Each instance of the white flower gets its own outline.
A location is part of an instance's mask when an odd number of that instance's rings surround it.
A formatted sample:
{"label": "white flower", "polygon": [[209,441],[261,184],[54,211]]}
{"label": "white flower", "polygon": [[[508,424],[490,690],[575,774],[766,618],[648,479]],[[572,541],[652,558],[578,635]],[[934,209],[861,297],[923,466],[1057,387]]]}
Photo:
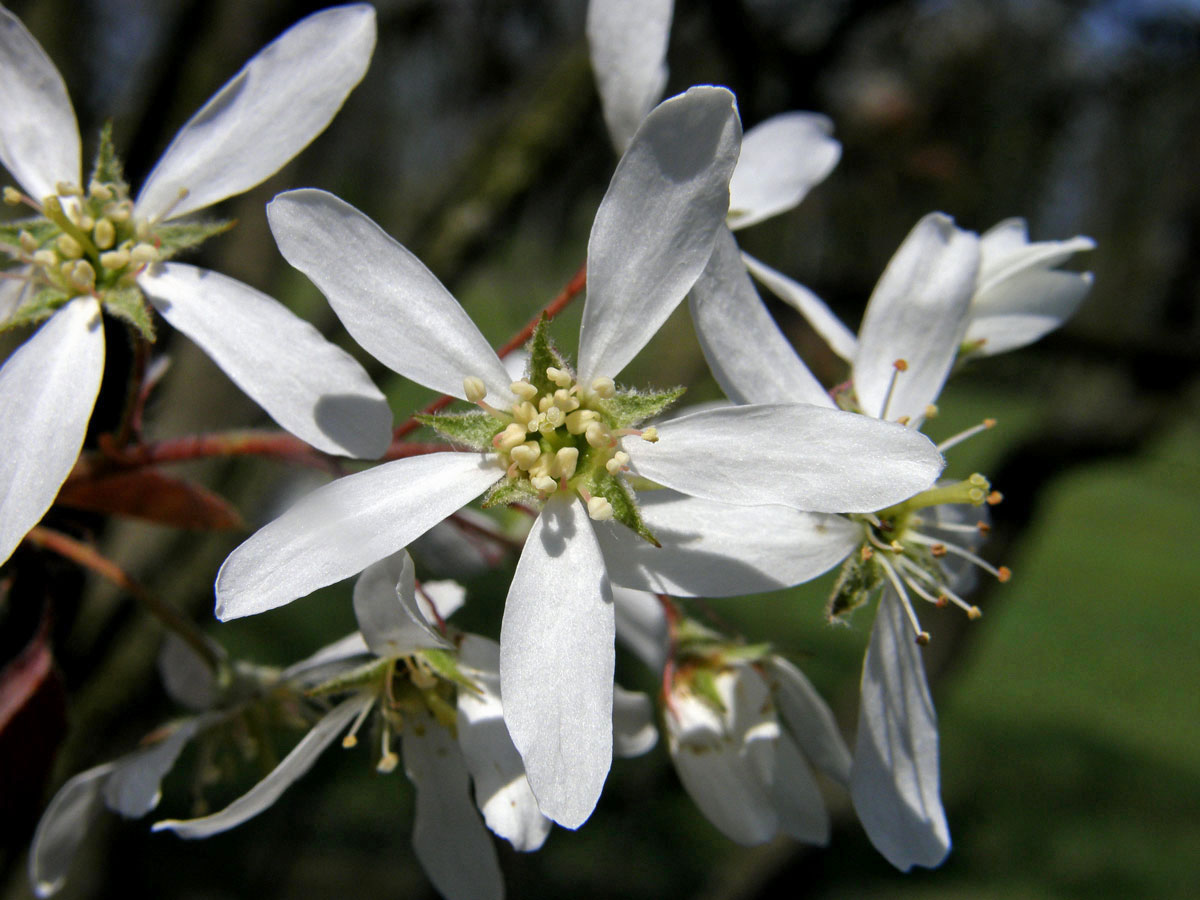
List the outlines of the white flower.
{"label": "white flower", "polygon": [[0,443],[7,449],[0,459],[0,560],[5,559],[47,510],[78,456],[105,365],[101,305],[116,302],[117,287],[134,291],[136,314],[145,316],[139,289],[166,320],[197,342],[231,378],[285,428],[327,453],[369,457],[381,455],[390,437],[391,416],[385,400],[359,364],[271,298],[226,276],[177,262],[157,262],[156,242],[169,222],[247,190],[274,173],[324,129],[366,70],[375,42],[375,12],[364,4],[330,9],[302,20],[261,51],[182,128],[131,203],[113,183],[82,185],[81,150],[75,118],[62,78],[36,41],[13,14],[0,7],[0,65],[6,96],[0,108],[0,159],[41,212],[66,230],[46,248],[3,247],[24,265],[0,281],[0,324],[30,295],[33,282],[49,279],[60,294],[76,293],[10,358],[0,373]]}
{"label": "white flower", "polygon": [[645,120],[618,167],[591,231],[578,377],[555,365],[531,371],[530,382],[515,382],[462,309],[420,262],[353,208],[322,191],[293,191],[274,200],[267,213],[283,255],[318,285],[353,336],[389,367],[435,390],[485,404],[495,417],[483,443],[496,449],[481,455],[452,451],[399,460],[330,484],[257,533],[230,556],[217,579],[217,616],[226,619],[268,610],[354,573],[412,540],[491,487],[489,498],[545,504],[527,539],[510,589],[501,634],[501,672],[506,720],[544,814],[570,828],[582,824],[595,805],[610,765],[612,740],[613,617],[608,576],[597,532],[619,526],[591,520],[635,521],[636,507],[619,471],[627,465],[642,476],[686,494],[749,506],[766,503],[834,510],[874,508],[882,495],[900,499],[933,478],[942,463],[926,440],[904,429],[837,412],[792,404],[701,412],[634,435],[608,428],[612,410],[635,405],[640,395],[616,392],[612,380],[650,338],[701,272],[726,212],[728,182],[740,132],[731,94],[720,88],[697,88],[662,104]]}
{"label": "white flower", "polygon": [[810,769],[810,762],[820,765],[830,776],[845,784],[850,772],[850,755],[836,728],[831,712],[800,671],[781,657],[769,656],[755,666],[747,662],[730,663],[714,673],[703,690],[697,690],[694,672],[674,678],[664,717],[671,756],[685,788],[708,819],[730,839],[747,846],[765,843],[780,831],[797,840],[822,845],[828,843],[830,824],[825,804]]}

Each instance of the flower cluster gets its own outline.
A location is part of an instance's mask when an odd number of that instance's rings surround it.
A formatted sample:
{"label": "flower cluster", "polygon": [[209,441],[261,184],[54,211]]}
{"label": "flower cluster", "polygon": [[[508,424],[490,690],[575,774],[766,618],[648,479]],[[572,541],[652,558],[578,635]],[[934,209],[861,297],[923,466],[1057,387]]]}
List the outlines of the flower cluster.
{"label": "flower cluster", "polygon": [[[1007,220],[981,236],[934,212],[919,221],[883,272],[855,336],[813,292],[741,251],[733,232],[795,207],[836,166],[841,149],[825,116],[791,111],[744,131],[732,92],[700,85],[663,101],[671,3],[594,0],[586,28],[605,118],[619,158],[590,230],[576,362],[557,348],[550,308],[525,331],[519,371],[491,346],[460,304],[417,257],[356,208],[323,189],[286,190],[268,203],[266,217],[281,255],[319,289],[356,343],[394,372],[444,397],[393,432],[391,408],[358,363],[270,297],[222,275],[173,260],[232,224],[185,217],[263,182],[322,131],[365,72],[375,41],[374,11],[361,4],[307,17],[265,48],[183,128],[138,193],[131,196],[107,128],[86,183],[75,119],[61,77],[20,21],[0,8],[0,66],[11,88],[0,117],[0,159],[18,183],[4,198],[34,215],[0,227],[0,328],[39,327],[0,368],[0,550],[6,560],[42,518],[77,464],[104,371],[104,322],[120,323],[147,353],[160,318],[190,337],[303,446],[332,455],[389,459],[310,491],[234,549],[215,576],[216,617],[222,621],[267,612],[352,576],[357,631],[284,671],[238,663],[167,615],[163,620],[190,641],[169,640],[161,665],[168,691],[194,714],[153,733],[139,751],[72,777],[49,805],[33,841],[30,878],[42,897],[58,890],[87,827],[103,807],[136,818],[159,806],[161,783],[190,744],[196,748],[195,816],[153,825],[193,839],[228,830],[265,810],[337,740],[350,749],[369,728],[380,774],[402,766],[416,790],[413,848],[436,888],[449,898],[502,896],[500,865],[487,828],[522,852],[539,849],[554,823],[576,830],[592,816],[615,756],[639,756],[657,743],[650,698],[614,684],[618,638],[660,679],[661,728],[681,782],[706,817],[732,840],[751,846],[779,835],[825,845],[832,826],[816,771],[847,790],[871,842],[899,869],[940,864],[951,844],[940,797],[936,720],[924,672],[919,601],[981,615],[966,596],[980,573],[1006,582],[1010,572],[978,555],[998,493],[983,474],[943,479],[944,453],[993,422],[935,444],[921,432],[956,366],[1034,341],[1066,319],[1085,296],[1091,276],[1058,269],[1090,240],[1030,243],[1022,220]],[[826,612],[833,623],[874,604],[853,753],[828,705],[780,650],[699,622],[688,601],[795,586],[840,566]],[[461,557],[481,543],[502,548],[477,564],[495,567],[508,547],[518,551],[496,642],[446,623],[466,593],[455,584],[417,580],[422,541],[439,531]],[[704,358],[729,402],[677,410],[685,388],[629,388],[618,379],[685,298]],[[205,805],[220,754],[270,760],[248,720],[304,734],[250,791],[211,814]],[[850,368],[844,385],[822,385],[779,330],[757,293],[755,279],[798,311]],[[130,466],[145,445],[129,421],[109,466]],[[476,500],[484,510],[517,509],[521,525],[466,510]],[[421,425],[445,443],[406,441]]]}

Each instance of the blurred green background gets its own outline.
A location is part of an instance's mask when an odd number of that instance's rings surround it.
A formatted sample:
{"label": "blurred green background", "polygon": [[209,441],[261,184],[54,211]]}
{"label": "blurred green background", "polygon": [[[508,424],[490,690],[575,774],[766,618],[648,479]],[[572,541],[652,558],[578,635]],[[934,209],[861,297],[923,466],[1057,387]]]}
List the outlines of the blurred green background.
{"label": "blurred green background", "polygon": [[[749,851],[728,843],[690,805],[661,746],[643,759],[617,762],[597,812],[578,834],[556,830],[541,853],[521,856],[500,846],[510,896],[751,898],[756,897],[1191,898],[1200,894],[1200,555],[1195,550],[1200,504],[1197,277],[1200,266],[1200,4],[1193,2],[787,2],[783,0],[680,2],[669,48],[670,94],[698,82],[730,85],[747,126],[792,108],[829,114],[845,149],[841,164],[799,209],[740,234],[744,248],[813,288],[853,326],[888,258],[920,215],[937,208],[980,232],[1010,215],[1027,216],[1033,240],[1091,235],[1099,248],[1080,261],[1097,279],[1078,317],[1038,346],[969,367],[943,394],[934,439],[991,415],[1001,426],[951,451],[950,474],[984,471],[1004,494],[986,556],[1013,568],[1012,582],[978,593],[983,620],[927,609],[928,665],[941,725],[944,795],[955,848],[939,871],[898,874],[872,850],[838,789],[827,792],[837,821],[830,849],[815,851],[783,841]],[[267,231],[262,205],[286,187],[323,186],[355,204],[428,263],[498,345],[559,291],[583,261],[588,227],[614,164],[587,67],[582,2],[377,2],[380,32],[372,69],[327,133],[267,184],[221,207],[240,227],[204,247],[200,261],[277,295],[348,348],[352,345],[316,290],[282,263]],[[63,896],[260,897],[431,896],[410,849],[411,794],[401,775],[377,776],[363,750],[330,754],[271,810],[227,835],[192,844],[107,815],[88,840]],[[65,74],[89,153],[109,116],[134,186],[189,115],[264,43],[318,5],[277,0],[35,0],[11,4]],[[70,774],[127,751],[171,711],[153,674],[159,633],[124,596],[38,554],[21,557],[17,597],[51,604],[71,723],[42,800]],[[712,604],[752,641],[768,636],[811,675],[852,735],[869,612],[844,630],[823,625],[828,579],[787,592]],[[243,535],[182,534],[130,522],[102,526],[102,547],[149,587],[210,622],[212,574]],[[148,412],[153,438],[265,423],[264,418],[195,347],[166,338],[174,366]],[[354,627],[346,583],[272,613],[208,630],[233,651],[263,662],[288,663]],[[254,526],[266,521],[301,482],[277,463],[241,460],[181,470],[234,498]],[[682,312],[625,373],[630,383],[697,383],[689,398],[716,397]],[[24,848],[38,811],[5,806],[4,897],[26,897]],[[827,385],[845,375],[800,320],[777,304],[776,317]],[[431,399],[352,348],[390,395],[398,418]],[[479,621],[497,620],[509,572],[470,582]],[[570,309],[555,327],[557,340],[572,350],[580,309]],[[186,811],[185,785],[168,783],[163,813]],[[620,659],[631,686],[654,687],[630,659]]]}

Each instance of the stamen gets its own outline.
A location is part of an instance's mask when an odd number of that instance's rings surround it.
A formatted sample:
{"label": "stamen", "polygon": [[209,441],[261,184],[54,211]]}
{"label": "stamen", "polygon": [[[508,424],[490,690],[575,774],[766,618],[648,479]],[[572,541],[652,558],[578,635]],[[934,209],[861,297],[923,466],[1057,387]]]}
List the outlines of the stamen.
{"label": "stamen", "polygon": [[573,435],[585,434],[592,422],[596,422],[599,418],[599,414],[593,410],[587,409],[581,409],[570,413],[566,417],[565,423],[568,432]]}
{"label": "stamen", "polygon": [[[897,561],[911,577],[905,579],[907,585],[925,599],[933,603],[940,608],[944,608],[951,603],[963,609],[971,620],[977,620],[983,615],[977,606],[969,604],[946,585],[936,580],[931,574],[904,557],[898,557]],[[939,595],[935,597],[922,589],[915,579],[920,579],[939,591]]]}
{"label": "stamen", "polygon": [[480,403],[486,397],[487,391],[486,385],[482,379],[476,376],[466,376],[463,381],[464,392],[467,400],[471,403]]}
{"label": "stamen", "polygon": [[907,371],[908,365],[906,361],[902,359],[896,359],[893,364],[893,370],[885,396],[881,418],[887,421],[890,404],[899,373]]}
{"label": "stamen", "polygon": [[906,590],[890,561],[882,555],[879,561],[901,600],[903,608],[913,630],[916,643],[922,646],[927,645],[930,639],[928,632],[922,630]]}
{"label": "stamen", "polygon": [[987,504],[992,506],[997,505],[1003,501],[1003,496],[1001,492],[992,490],[987,496],[986,499]]}
{"label": "stamen", "polygon": [[108,218],[103,218],[94,224],[93,233],[93,239],[98,249],[104,251],[108,250],[115,244],[116,232],[113,223]]}
{"label": "stamen", "polygon": [[357,733],[369,713],[373,708],[374,704],[367,704],[356,718],[352,725],[350,730],[343,738],[341,743],[344,749],[350,749],[356,746],[358,742]]}
{"label": "stamen", "polygon": [[653,426],[641,430],[640,437],[645,441],[651,443],[657,443],[659,439],[657,428]]}
{"label": "stamen", "polygon": [[391,749],[390,742],[391,735],[389,725],[385,719],[382,727],[381,750],[381,756],[379,761],[376,766],[377,773],[385,774],[389,774],[395,770],[399,762],[399,756]]}
{"label": "stamen", "polygon": [[538,395],[538,389],[528,381],[522,380],[511,383],[510,388],[513,393],[524,401],[530,401]]}
{"label": "stamen", "polygon": [[3,199],[5,204],[14,207],[26,202],[30,199],[25,195],[12,186],[5,186],[3,193]]}
{"label": "stamen", "polygon": [[967,560],[995,577],[1002,582],[1008,581],[1012,572],[1005,567],[997,568],[976,554],[967,549],[952,543],[944,543],[922,534],[913,532],[906,537],[914,542],[929,546],[934,554],[939,555],[935,549],[940,547],[942,551],[951,553]]}
{"label": "stamen", "polygon": [[591,519],[601,521],[613,519],[614,513],[611,503],[606,498],[594,496],[587,501],[588,514]]}
{"label": "stamen", "polygon": [[553,367],[547,367],[546,372],[546,377],[557,386],[564,389],[569,388],[573,380],[569,372]]}
{"label": "stamen", "polygon": [[950,448],[986,430],[993,428],[996,424],[995,418],[987,418],[980,423],[965,430],[949,438],[937,445],[938,451],[943,453]]}

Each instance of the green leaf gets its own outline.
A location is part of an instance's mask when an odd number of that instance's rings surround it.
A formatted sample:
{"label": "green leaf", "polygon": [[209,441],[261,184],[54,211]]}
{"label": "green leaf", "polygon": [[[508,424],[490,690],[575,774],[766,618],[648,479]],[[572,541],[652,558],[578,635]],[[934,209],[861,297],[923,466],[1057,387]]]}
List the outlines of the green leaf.
{"label": "green leaf", "polygon": [[455,444],[481,451],[493,451],[492,438],[504,428],[504,424],[489,414],[479,409],[467,412],[430,415],[419,414],[413,417],[422,424],[432,428],[445,438]]}
{"label": "green leaf", "polygon": [[549,339],[549,320],[543,315],[536,326],[528,347],[530,355],[529,365],[530,369],[529,380],[542,394],[552,394],[559,387],[546,376],[547,367],[554,367],[565,371],[572,372],[565,360]]}
{"label": "green leaf", "polygon": [[527,478],[502,478],[489,489],[482,503],[483,508],[506,505],[515,503],[528,505],[532,504],[540,508],[542,502],[537,492]]}
{"label": "green leaf", "polygon": [[657,547],[661,545],[649,530],[642,519],[632,492],[619,477],[606,474],[593,480],[589,488],[590,492],[607,500],[613,508],[614,519],[632,530],[645,540]]}
{"label": "green leaf", "polygon": [[856,551],[845,560],[831,593],[826,610],[827,619],[831,622],[845,622],[853,611],[867,602],[871,596],[882,584],[884,576],[877,562],[871,556],[864,560],[861,552]]}
{"label": "green leaf", "polygon": [[207,221],[179,223],[172,222],[157,226],[154,230],[154,235],[160,242],[160,259],[168,259],[182,251],[198,246],[211,237],[225,232],[236,226],[236,220]]}
{"label": "green leaf", "polygon": [[0,333],[16,328],[38,323],[48,318],[69,300],[73,296],[58,288],[47,286],[35,291],[32,296],[19,306],[8,319],[0,323]]}
{"label": "green leaf", "polygon": [[133,326],[151,344],[155,339],[155,328],[153,318],[140,289],[135,286],[117,287],[106,289],[101,296],[105,311]]}
{"label": "green leaf", "polygon": [[598,404],[607,416],[613,428],[628,428],[633,427],[665,410],[681,397],[686,389],[681,386],[669,390],[657,392],[640,392],[633,390],[622,391]]}
{"label": "green leaf", "polygon": [[112,121],[108,120],[101,130],[99,146],[92,174],[91,180],[106,184],[118,186],[120,192],[127,193],[128,186],[124,179],[122,166],[116,155],[112,139]]}

